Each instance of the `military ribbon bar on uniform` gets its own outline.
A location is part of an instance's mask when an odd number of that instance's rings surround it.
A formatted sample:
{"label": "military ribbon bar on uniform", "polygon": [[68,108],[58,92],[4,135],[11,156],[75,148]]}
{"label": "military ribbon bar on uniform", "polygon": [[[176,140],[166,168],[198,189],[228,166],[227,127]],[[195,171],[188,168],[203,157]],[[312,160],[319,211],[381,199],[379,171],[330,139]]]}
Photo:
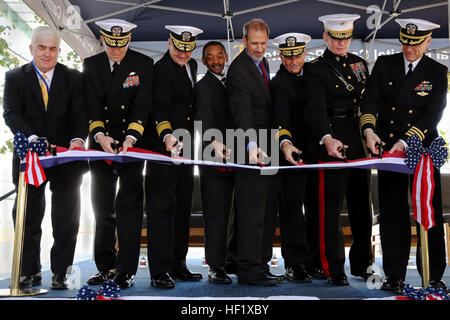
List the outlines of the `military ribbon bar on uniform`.
{"label": "military ribbon bar on uniform", "polygon": [[435,184],[434,183],[434,167],[439,169],[445,162],[448,156],[447,148],[444,147],[445,143],[444,139],[441,137],[436,138],[432,143],[429,148],[423,148],[420,138],[415,134],[407,138],[408,147],[406,151],[406,157],[405,162],[408,167],[415,170],[413,182],[412,198],[414,217],[417,222],[423,226],[425,231],[435,225],[434,216],[434,210],[432,204]]}
{"label": "military ribbon bar on uniform", "polygon": [[26,183],[34,185],[37,187],[41,185],[46,179],[43,167],[41,165],[39,158],[39,156],[45,156],[47,151],[47,140],[44,138],[38,138],[36,142],[28,143],[27,137],[20,132],[16,132],[13,143],[16,151],[19,157],[22,161],[26,158],[25,181]]}

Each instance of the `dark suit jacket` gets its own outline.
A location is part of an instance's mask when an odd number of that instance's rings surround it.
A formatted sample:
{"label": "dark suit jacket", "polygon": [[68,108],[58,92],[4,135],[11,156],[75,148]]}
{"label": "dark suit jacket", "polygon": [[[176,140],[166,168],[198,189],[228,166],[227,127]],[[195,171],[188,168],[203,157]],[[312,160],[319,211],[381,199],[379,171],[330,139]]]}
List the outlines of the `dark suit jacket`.
{"label": "dark suit jacket", "polygon": [[[194,92],[194,121],[202,121],[202,129],[203,133],[209,129],[216,129],[220,131],[222,135],[212,137],[209,141],[202,141],[202,148],[203,152],[208,145],[214,140],[227,144],[226,137],[226,129],[234,128],[228,103],[228,98],[226,88],[222,82],[218,78],[208,71],[202,79],[196,84]],[[221,171],[214,168],[202,167],[203,174],[221,174]],[[233,146],[230,143],[230,148]]]}
{"label": "dark suit jacket", "polygon": [[[193,134],[193,116],[192,112],[193,104],[193,87],[185,68],[177,64],[172,60],[168,50],[163,57],[155,64],[155,70],[152,101],[153,101],[153,111],[146,130],[145,141],[147,147],[153,151],[165,154],[168,154],[163,143],[163,137],[167,134],[171,134],[174,130],[182,128]],[[193,58],[188,61],[191,71],[192,79],[196,84],[197,63]]]}
{"label": "dark suit jacket", "polygon": [[[249,129],[271,129],[271,115],[272,109],[270,91],[265,82],[263,77],[255,64],[244,50],[234,59],[229,68],[227,75],[227,89],[229,97],[229,103],[234,123],[235,128],[240,128],[245,131]],[[268,75],[270,74],[267,60],[264,57],[263,61],[267,71]]]}
{"label": "dark suit jacket", "polygon": [[[235,129],[241,129],[245,132],[250,129],[256,130],[257,139],[259,139],[259,129],[265,129],[269,130],[267,137],[265,147],[260,141],[256,141],[259,147],[263,147],[264,151],[270,156],[270,130],[272,127],[272,106],[270,90],[266,84],[263,77],[255,64],[244,50],[232,62],[227,73],[227,89],[229,100],[229,104]],[[241,151],[245,151],[245,162],[248,163],[247,145],[250,140],[246,137],[244,146],[242,146]],[[266,68],[268,76],[270,75],[268,63],[264,57],[263,62]],[[243,162],[239,158],[238,162]],[[239,150],[235,151],[239,154]],[[237,145],[236,148],[241,146]]]}
{"label": "dark suit jacket", "polygon": [[[438,136],[437,125],[441,118],[446,105],[447,85],[447,67],[424,55],[409,78],[406,81],[403,53],[392,55],[378,57],[365,93],[361,109],[362,115],[361,119],[362,131],[368,128],[373,128],[379,136],[386,144],[385,149],[389,149],[400,139],[406,140],[412,133],[417,133],[426,147]],[[363,121],[368,118],[367,114],[373,115],[377,123]]]}
{"label": "dark suit jacket", "polygon": [[23,66],[7,72],[5,76],[4,101],[3,105],[4,109],[3,113],[6,124],[14,134],[19,130],[27,137],[34,134],[40,137],[46,137],[49,143],[68,148],[72,139],[77,138],[85,139],[87,135],[87,123],[83,108],[84,104],[81,77],[81,73],[58,63],[55,68],[50,90],[48,103],[46,112],[37,73],[30,62]]}
{"label": "dark suit jacket", "polygon": [[301,150],[305,151],[307,140],[307,133],[304,115],[305,96],[304,91],[304,80],[302,75],[296,75],[288,72],[282,63],[279,70],[271,81],[271,91],[273,110],[273,115],[274,127],[279,129],[279,142],[285,139],[289,139],[293,144]]}
{"label": "dark suit jacket", "polygon": [[[40,137],[46,137],[49,143],[68,148],[72,139],[77,138],[85,140],[88,132],[86,116],[83,109],[84,105],[82,81],[81,73],[76,70],[70,69],[60,63],[56,63],[49,94],[49,98],[46,112],[37,74],[32,64],[28,63],[23,66],[7,72],[5,78],[4,99],[3,104],[4,110],[3,114],[6,124],[14,134],[19,131],[28,137],[34,134]],[[13,181],[17,180],[19,168],[19,158],[14,151],[13,162]],[[81,162],[72,162],[66,165],[73,168],[77,167],[83,170],[87,170],[87,163]]]}
{"label": "dark suit jacket", "polygon": [[101,149],[101,146],[92,139],[96,133],[101,132],[118,140],[121,145],[127,135],[131,135],[138,139],[135,146],[142,147],[141,138],[151,110],[151,95],[153,75],[153,59],[135,51],[128,49],[124,58],[120,63],[117,73],[113,79],[108,58],[105,51],[94,56],[85,59],[83,65],[83,75],[86,94],[86,104],[89,123],[90,139],[90,148]]}

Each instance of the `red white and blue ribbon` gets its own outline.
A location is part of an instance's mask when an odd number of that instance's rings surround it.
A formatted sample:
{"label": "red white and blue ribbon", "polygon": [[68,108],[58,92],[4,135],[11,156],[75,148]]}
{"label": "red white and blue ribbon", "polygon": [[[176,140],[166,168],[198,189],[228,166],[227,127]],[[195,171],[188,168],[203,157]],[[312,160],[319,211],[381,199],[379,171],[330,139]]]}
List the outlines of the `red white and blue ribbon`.
{"label": "red white and blue ribbon", "polygon": [[441,137],[436,138],[432,143],[429,148],[423,148],[421,141],[417,135],[413,135],[406,140],[408,147],[406,151],[406,156],[405,163],[409,168],[414,170],[414,175],[412,195],[412,200],[414,217],[417,222],[423,226],[425,231],[435,225],[434,216],[434,211],[432,203],[435,185],[434,180],[434,166],[438,169],[443,165],[448,156],[448,151],[445,146],[445,140]]}
{"label": "red white and blue ribbon", "polygon": [[450,300],[450,295],[446,293],[445,289],[439,288],[434,288],[430,286],[428,288],[424,289],[422,288],[418,289],[414,289],[411,285],[407,284],[406,284],[404,289],[403,290],[404,295],[408,298],[412,300]]}
{"label": "red white and blue ribbon", "polygon": [[37,187],[41,185],[46,179],[45,173],[40,161],[39,156],[45,156],[47,149],[47,142],[45,138],[38,138],[36,142],[30,142],[29,144],[27,137],[18,131],[14,137],[13,143],[16,151],[21,161],[26,159],[25,178],[25,182],[33,185]]}

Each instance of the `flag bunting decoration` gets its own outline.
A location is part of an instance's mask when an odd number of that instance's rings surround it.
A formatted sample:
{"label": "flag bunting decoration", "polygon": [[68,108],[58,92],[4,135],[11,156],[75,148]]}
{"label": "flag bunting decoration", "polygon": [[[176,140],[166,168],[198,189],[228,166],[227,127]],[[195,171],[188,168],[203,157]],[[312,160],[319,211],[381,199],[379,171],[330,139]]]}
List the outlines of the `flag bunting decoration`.
{"label": "flag bunting decoration", "polygon": [[19,157],[22,162],[25,158],[26,160],[25,179],[26,183],[31,184],[37,187],[41,185],[46,179],[44,171],[39,159],[39,156],[45,156],[47,151],[47,142],[46,138],[39,137],[37,141],[29,143],[27,137],[19,131],[15,135],[13,141],[14,146],[15,150]]}
{"label": "flag bunting decoration", "polygon": [[79,291],[77,295],[77,300],[120,300],[120,287],[112,280],[106,280],[101,286],[97,292],[87,286],[83,286]]}
{"label": "flag bunting decoration", "polygon": [[423,288],[415,289],[409,284],[406,284],[403,290],[404,295],[408,298],[412,300],[450,300],[450,295],[446,293],[445,289],[439,288],[434,288],[430,286],[428,288],[424,289]]}
{"label": "flag bunting decoration", "polygon": [[448,149],[444,146],[445,142],[442,137],[438,137],[431,143],[430,148],[424,148],[420,139],[415,133],[406,140],[408,146],[406,150],[406,156],[405,163],[409,168],[414,170],[414,174],[412,196],[413,211],[415,220],[424,227],[425,232],[435,225],[434,216],[434,210],[432,204],[435,184],[434,183],[434,166],[438,169],[444,164],[448,156]]}

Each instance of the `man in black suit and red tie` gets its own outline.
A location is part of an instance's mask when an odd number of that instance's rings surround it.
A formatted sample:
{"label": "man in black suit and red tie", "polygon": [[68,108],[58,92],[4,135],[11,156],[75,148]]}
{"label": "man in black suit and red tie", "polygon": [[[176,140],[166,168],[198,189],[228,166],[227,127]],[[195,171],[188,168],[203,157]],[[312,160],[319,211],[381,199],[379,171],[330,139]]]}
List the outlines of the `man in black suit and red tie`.
{"label": "man in black suit and red tie", "polygon": [[[244,49],[234,60],[231,64],[227,76],[227,88],[231,113],[235,129],[240,129],[249,134],[245,139],[245,145],[236,147],[237,160],[245,155],[245,163],[255,165],[263,165],[265,156],[270,153],[269,146],[271,141],[270,130],[272,126],[272,106],[270,90],[270,73],[268,63],[264,56],[266,50],[269,33],[269,29],[266,23],[260,19],[253,19],[245,24],[243,28],[243,39]],[[259,170],[237,170],[235,190],[236,211],[235,215],[237,227],[237,273],[239,282],[257,285],[276,285],[284,278],[271,275],[268,263],[272,256],[272,243],[275,227],[279,181],[277,175],[262,175]],[[259,135],[260,130],[265,130],[266,136]]]}
{"label": "man in black suit and red tie", "polygon": [[[401,28],[399,39],[402,45],[402,52],[392,55],[378,57],[369,80],[361,108],[362,115],[360,120],[361,130],[365,135],[368,147],[373,155],[379,154],[379,144],[387,152],[403,151],[407,148],[406,139],[415,134],[420,138],[424,147],[428,148],[434,139],[438,137],[437,127],[446,106],[447,86],[447,68],[424,54],[431,41],[432,30],[440,26],[421,19],[395,19]],[[386,277],[381,289],[402,293],[409,258],[411,237],[410,210],[408,203],[408,189],[412,189],[413,175],[378,170],[378,189],[380,208],[380,232],[383,255],[383,267]],[[432,202],[434,212],[435,226],[428,230],[430,273],[430,286],[447,289],[442,277],[446,266],[440,176],[440,171],[434,168],[435,187]],[[421,275],[420,239],[419,239],[417,262],[418,270]]]}
{"label": "man in black suit and red tie", "polygon": [[[30,49],[33,58],[32,62],[7,72],[5,78],[4,98],[3,102],[5,122],[14,135],[19,131],[27,137],[29,142],[35,141],[40,137],[46,137],[49,145],[54,145],[72,149],[84,146],[84,140],[87,135],[87,121],[85,116],[81,73],[56,62],[60,51],[60,38],[56,31],[48,27],[38,27],[33,31]],[[27,189],[27,201],[20,287],[27,288],[42,284],[40,257],[41,225],[45,212],[45,189],[48,182],[52,193],[51,217],[54,242],[50,252],[52,276],[51,288],[56,289],[69,289],[69,284],[66,277],[67,269],[72,265],[79,225],[80,207],[80,188],[83,173],[87,172],[87,163],[76,161],[44,169],[46,181],[38,187],[29,185]],[[13,181],[17,189],[20,161],[16,152],[13,153]],[[15,222],[17,200],[14,205],[13,216]]]}
{"label": "man in black suit and red tie", "polygon": [[[84,60],[83,71],[86,94],[86,107],[88,111],[90,138],[90,148],[115,154],[122,148],[125,154],[130,147],[143,147],[142,137],[151,109],[151,94],[153,74],[153,59],[128,48],[131,37],[131,31],[137,25],[120,19],[108,19],[95,22],[100,28],[100,38],[105,51]],[[96,227],[94,243],[94,257],[99,272],[88,280],[88,284],[97,285],[112,278],[121,288],[128,288],[134,284],[134,276],[137,270],[139,256],[143,210],[143,161],[125,163],[100,161],[90,161],[91,183],[91,199],[96,221]],[[116,254],[116,228],[119,246],[119,250]]]}
{"label": "man in black suit and red tie", "polygon": [[[199,273],[193,273],[186,267],[186,258],[189,242],[189,222],[191,211],[193,184],[193,166],[184,164],[170,165],[148,162],[146,168],[145,188],[146,192],[148,237],[148,255],[151,278],[151,286],[166,289],[172,289],[175,285],[174,280],[183,281],[200,281],[203,276]],[[194,27],[169,25],[165,27],[169,31],[168,50],[164,55],[155,65],[155,73],[153,89],[153,109],[146,132],[147,149],[171,156],[171,155],[188,157],[192,156],[193,141],[181,141],[181,135],[193,137],[193,89],[196,82],[197,66],[195,59],[191,59],[192,53],[196,46],[197,37],[203,30]]]}
{"label": "man in black suit and red tie", "polygon": [[[228,56],[222,43],[215,41],[210,41],[203,48],[203,54],[202,61],[206,66],[208,70],[204,77],[196,84],[194,92],[194,120],[201,121],[202,129],[201,134],[208,134],[202,141],[203,160],[209,160],[222,162],[230,157],[231,150],[227,146],[225,141],[226,129],[234,128],[229,107],[226,89],[225,64],[228,60]],[[234,190],[234,170],[223,168],[200,166],[199,170],[200,178],[203,215],[205,229],[205,258],[209,267],[208,280],[213,283],[227,284],[232,282],[231,278],[226,274],[224,267],[227,254],[227,234],[232,207]],[[211,153],[213,153],[213,159],[211,159]],[[211,138],[209,134],[214,134]]]}

